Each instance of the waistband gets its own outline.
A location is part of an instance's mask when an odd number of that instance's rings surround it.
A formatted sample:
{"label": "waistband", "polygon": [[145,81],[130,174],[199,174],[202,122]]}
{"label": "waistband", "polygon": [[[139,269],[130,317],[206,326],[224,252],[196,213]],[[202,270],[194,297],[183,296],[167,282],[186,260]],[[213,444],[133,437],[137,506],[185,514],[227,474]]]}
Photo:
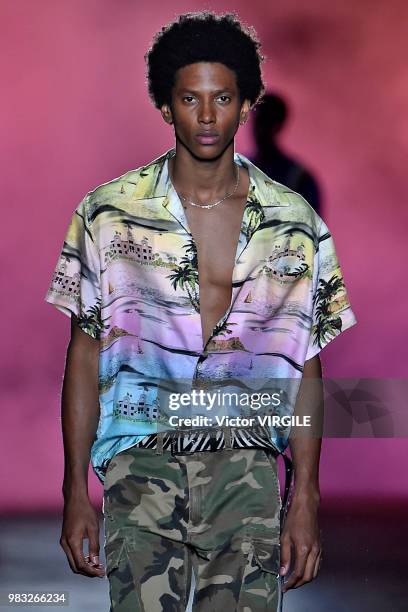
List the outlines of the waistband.
{"label": "waistband", "polygon": [[245,428],[236,428],[227,426],[220,429],[179,429],[175,431],[158,432],[147,436],[134,446],[142,448],[156,449],[156,454],[161,454],[164,450],[169,451],[173,454],[190,454],[203,451],[214,452],[224,449],[229,450],[243,448],[253,448],[270,449],[278,453],[280,452],[275,445],[270,439],[270,436],[266,429],[262,427],[249,429]]}

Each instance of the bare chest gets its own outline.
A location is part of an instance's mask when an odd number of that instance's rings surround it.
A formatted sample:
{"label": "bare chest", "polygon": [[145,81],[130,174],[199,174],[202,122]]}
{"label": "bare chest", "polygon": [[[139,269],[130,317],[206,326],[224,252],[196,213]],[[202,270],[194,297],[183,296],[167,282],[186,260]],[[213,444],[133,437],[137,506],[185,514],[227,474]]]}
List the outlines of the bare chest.
{"label": "bare chest", "polygon": [[246,198],[242,197],[222,203],[219,209],[197,209],[187,204],[185,212],[192,236],[197,249],[201,321],[204,345],[211,334],[212,330],[229,306],[232,292],[232,277],[244,210],[246,203]]}
{"label": "bare chest", "polygon": [[244,197],[238,200],[231,201],[221,209],[199,210],[187,205],[185,212],[188,222],[197,250],[200,285],[203,289],[207,283],[230,289],[236,253],[242,222],[243,213],[246,201]]}

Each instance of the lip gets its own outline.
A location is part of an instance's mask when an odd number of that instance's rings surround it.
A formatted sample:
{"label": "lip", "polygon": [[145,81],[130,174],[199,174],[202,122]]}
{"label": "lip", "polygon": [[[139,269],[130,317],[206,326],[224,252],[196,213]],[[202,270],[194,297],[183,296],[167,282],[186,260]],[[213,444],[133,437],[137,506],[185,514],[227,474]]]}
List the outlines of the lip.
{"label": "lip", "polygon": [[202,133],[198,133],[195,137],[197,141],[201,144],[206,145],[210,145],[214,144],[219,140],[219,136],[217,133],[211,132],[200,132]]}

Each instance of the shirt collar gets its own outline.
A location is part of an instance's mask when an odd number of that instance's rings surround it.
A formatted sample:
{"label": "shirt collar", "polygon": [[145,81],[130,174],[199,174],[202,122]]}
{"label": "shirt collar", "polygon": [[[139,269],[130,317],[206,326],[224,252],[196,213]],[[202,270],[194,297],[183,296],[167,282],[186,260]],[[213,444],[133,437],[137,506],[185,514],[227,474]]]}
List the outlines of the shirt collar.
{"label": "shirt collar", "polygon": [[[175,155],[175,149],[172,148],[140,170],[140,174],[133,197],[135,199],[142,199],[163,198],[162,204],[166,207],[174,199],[168,197],[172,187],[168,174],[168,159]],[[248,159],[243,155],[235,152],[234,157],[235,162],[248,169],[250,184],[250,195],[261,204],[263,208],[286,206],[290,205],[290,201],[284,190],[279,189],[280,184],[271,179]]]}

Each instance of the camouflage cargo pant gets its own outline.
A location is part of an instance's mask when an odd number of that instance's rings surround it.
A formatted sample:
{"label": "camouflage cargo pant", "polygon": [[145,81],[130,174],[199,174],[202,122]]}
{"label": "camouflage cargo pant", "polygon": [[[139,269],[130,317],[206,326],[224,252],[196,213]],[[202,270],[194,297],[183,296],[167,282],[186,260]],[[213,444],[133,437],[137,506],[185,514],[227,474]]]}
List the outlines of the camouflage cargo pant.
{"label": "camouflage cargo pant", "polygon": [[279,577],[280,553],[280,511],[282,506],[275,453],[268,449],[223,449],[216,452],[197,452],[180,456],[167,451],[157,454],[154,449],[133,447],[116,455],[109,464],[104,485],[104,501],[105,551],[112,612],[175,612],[187,610],[193,568],[196,583],[192,608],[194,612],[246,612],[277,611],[282,596]]}

